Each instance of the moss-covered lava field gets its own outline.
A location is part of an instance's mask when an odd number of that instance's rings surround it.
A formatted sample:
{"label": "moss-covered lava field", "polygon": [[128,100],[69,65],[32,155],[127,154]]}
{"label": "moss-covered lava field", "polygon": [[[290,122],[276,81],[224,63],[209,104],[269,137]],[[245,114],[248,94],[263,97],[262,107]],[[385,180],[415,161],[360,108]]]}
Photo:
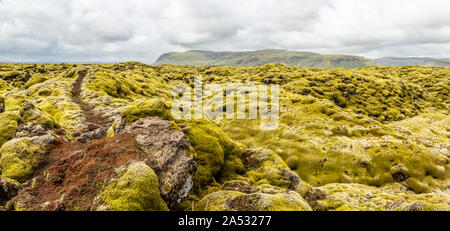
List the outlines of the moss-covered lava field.
{"label": "moss-covered lava field", "polygon": [[[328,68],[302,68],[269,63],[260,67],[148,65],[134,62],[115,64],[0,64],[0,210],[144,210],[261,211],[410,210],[450,210],[450,68],[410,66],[400,67]],[[172,87],[181,84],[192,85],[195,76],[201,76],[205,84],[279,84],[280,123],[277,130],[268,131],[260,130],[259,120],[239,120],[175,119],[170,112],[173,102]]]}

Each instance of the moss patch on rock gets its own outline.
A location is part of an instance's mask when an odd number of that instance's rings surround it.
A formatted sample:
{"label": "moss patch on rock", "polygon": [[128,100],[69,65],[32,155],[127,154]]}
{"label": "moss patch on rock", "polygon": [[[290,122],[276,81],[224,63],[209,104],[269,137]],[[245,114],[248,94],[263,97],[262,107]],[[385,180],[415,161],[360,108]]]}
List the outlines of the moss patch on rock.
{"label": "moss patch on rock", "polygon": [[166,120],[171,120],[170,108],[167,104],[162,101],[158,100],[147,100],[143,101],[138,101],[134,103],[127,106],[122,113],[125,118],[127,123],[131,123],[143,118],[156,116]]}
{"label": "moss patch on rock", "polygon": [[[179,121],[178,126],[182,127],[182,131],[185,133],[195,151],[196,158],[197,164],[198,162],[197,172],[194,177],[194,188],[197,192],[207,185],[219,179],[218,176],[222,173],[228,177],[231,175],[236,174],[236,171],[243,170],[238,167],[243,165],[240,162],[239,157],[242,151],[241,147],[230,139],[222,131],[222,130],[211,122],[206,120],[191,120],[187,121]],[[233,165],[225,164],[228,162],[233,162]]]}
{"label": "moss patch on rock", "polygon": [[5,113],[0,113],[0,147],[14,136],[14,132],[18,125],[18,120],[19,122],[20,116],[15,112],[3,112]]}
{"label": "moss patch on rock", "polygon": [[[316,210],[329,210],[358,211],[430,211],[437,210],[446,211],[450,211],[450,206],[448,202],[450,199],[448,192],[437,190],[432,193],[422,194],[417,194],[409,190],[405,184],[397,183],[393,183],[382,187],[374,187],[358,184],[329,184],[319,188],[324,196],[315,198],[314,206]],[[312,193],[309,198],[314,198]]]}
{"label": "moss patch on rock", "polygon": [[198,211],[311,211],[311,209],[307,202],[298,194],[293,191],[281,191],[270,186],[266,186],[266,188],[260,190],[260,192],[248,194],[235,191],[220,191],[209,194],[199,201],[195,208]]}
{"label": "moss patch on rock", "polygon": [[117,170],[118,179],[113,180],[106,185],[102,191],[101,196],[106,204],[108,210],[121,211],[167,211],[168,207],[160,195],[158,178],[151,168],[147,166],[144,162],[135,162],[125,168]]}
{"label": "moss patch on rock", "polygon": [[53,138],[50,134],[45,136],[41,136],[29,138],[27,137],[16,139],[11,140],[3,145],[0,150],[1,155],[0,160],[0,168],[2,177],[11,179],[16,180],[23,183],[31,178],[36,170],[42,162],[47,152],[45,149],[47,144],[49,144]]}

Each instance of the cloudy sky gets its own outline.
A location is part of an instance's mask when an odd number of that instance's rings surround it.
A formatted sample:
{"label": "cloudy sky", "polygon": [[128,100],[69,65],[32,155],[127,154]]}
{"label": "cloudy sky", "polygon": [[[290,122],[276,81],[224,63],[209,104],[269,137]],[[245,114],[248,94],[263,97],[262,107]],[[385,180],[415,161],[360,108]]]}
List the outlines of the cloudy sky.
{"label": "cloudy sky", "polygon": [[407,57],[412,56],[450,57],[450,0],[312,0],[308,1],[288,0],[113,0],[0,0],[0,62],[114,62],[134,60],[152,64],[162,53],[195,49],[221,51],[253,50],[275,48],[317,52],[327,54],[339,53],[360,55],[372,58],[387,56]]}

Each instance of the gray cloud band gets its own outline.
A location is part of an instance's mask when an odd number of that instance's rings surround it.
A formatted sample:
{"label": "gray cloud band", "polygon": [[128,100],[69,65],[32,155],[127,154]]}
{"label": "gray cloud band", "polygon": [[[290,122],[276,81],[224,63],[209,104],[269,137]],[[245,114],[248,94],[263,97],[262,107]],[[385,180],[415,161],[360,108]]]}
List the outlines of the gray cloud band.
{"label": "gray cloud band", "polygon": [[48,61],[100,62],[137,61],[153,63],[160,54],[170,51],[182,51],[188,49],[227,50],[252,50],[270,48],[305,50],[322,53],[339,53],[363,55],[372,58],[384,56],[421,56],[444,57],[450,53],[450,2],[445,0],[378,1],[366,0],[350,0],[342,1],[330,0],[308,1],[291,0],[277,1],[273,0],[223,1],[195,0],[153,1],[135,0],[126,1],[110,0],[44,0],[40,1],[26,0],[2,0],[0,4],[0,60],[5,62],[18,61],[43,62]]}

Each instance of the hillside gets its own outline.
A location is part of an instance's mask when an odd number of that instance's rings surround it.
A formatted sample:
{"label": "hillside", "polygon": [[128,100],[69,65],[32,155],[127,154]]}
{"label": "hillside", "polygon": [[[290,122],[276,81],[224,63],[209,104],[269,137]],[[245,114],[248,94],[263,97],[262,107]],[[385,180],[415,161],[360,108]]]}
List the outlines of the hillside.
{"label": "hillside", "polygon": [[[275,64],[269,64],[256,67],[226,66],[203,66],[147,65],[135,62],[115,64],[72,65],[68,64],[0,64],[0,210],[66,210],[71,211],[126,210],[267,211],[283,211],[390,210],[413,211],[450,210],[450,98],[450,69],[435,67],[368,67],[348,69],[340,68],[304,68]],[[279,84],[279,126],[274,130],[260,130],[263,118],[250,119],[179,119],[171,111],[179,99],[172,94],[175,86],[196,86],[195,76],[202,76],[204,84]],[[203,94],[203,104],[225,108],[224,101]],[[247,102],[246,108],[260,108],[253,102]],[[228,96],[226,91],[213,96]]]}
{"label": "hillside", "polygon": [[200,66],[205,65],[214,65],[223,66],[227,65],[236,66],[259,66],[270,63],[278,63],[291,66],[306,67],[318,67],[322,68],[339,67],[345,67],[350,68],[374,65],[371,61],[362,57],[345,55],[324,55],[308,52],[302,52],[283,50],[259,50],[261,51],[238,52],[221,52],[199,51],[174,52],[163,54],[155,63],[155,65],[165,64],[188,65]]}
{"label": "hillside", "polygon": [[372,61],[376,63],[380,64],[384,66],[412,66],[416,65],[427,66],[435,66],[446,67],[450,67],[450,61],[449,59],[445,59],[423,58],[418,57],[408,58],[404,58],[384,57],[386,58],[373,59]]}
{"label": "hillside", "polygon": [[419,57],[405,58],[387,57],[370,60],[360,56],[342,55],[325,55],[309,52],[303,52],[284,50],[265,50],[242,52],[223,52],[201,51],[192,50],[184,52],[172,52],[161,55],[154,64],[157,65],[165,64],[184,65],[191,65],[195,66],[210,65],[224,66],[228,65],[233,66],[259,66],[271,63],[278,63],[291,66],[304,67],[330,68],[335,67],[355,68],[369,66],[413,66],[417,65],[424,66],[450,67],[450,59],[445,59],[423,58]]}

